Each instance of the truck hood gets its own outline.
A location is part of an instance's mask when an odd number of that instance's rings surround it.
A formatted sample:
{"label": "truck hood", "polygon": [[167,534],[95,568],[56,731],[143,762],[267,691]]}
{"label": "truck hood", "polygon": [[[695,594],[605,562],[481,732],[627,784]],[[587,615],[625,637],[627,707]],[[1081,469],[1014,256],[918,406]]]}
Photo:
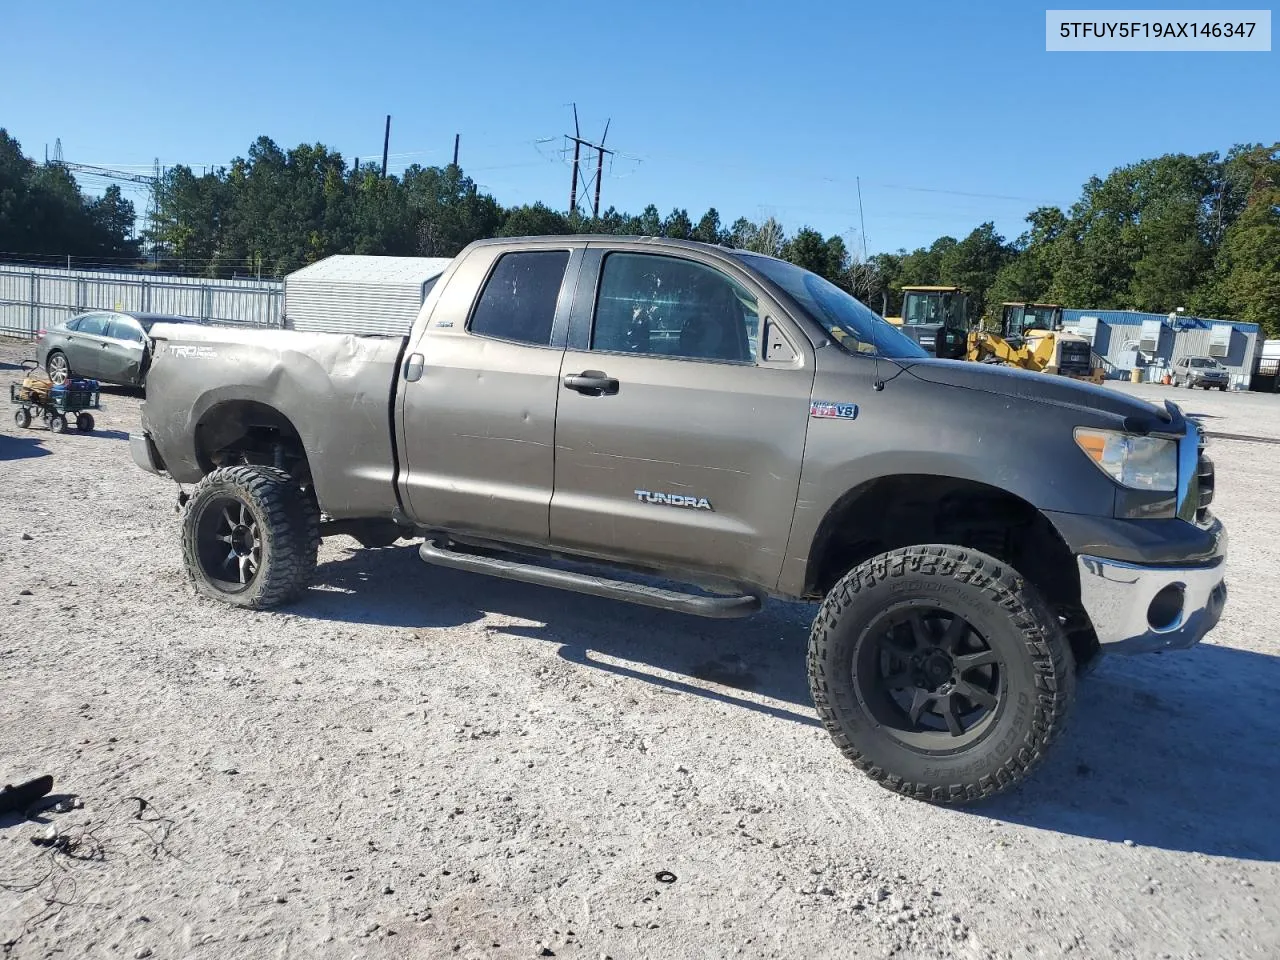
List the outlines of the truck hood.
{"label": "truck hood", "polygon": [[1158,432],[1182,432],[1184,428],[1182,414],[1176,405],[1168,402],[1161,406],[1101,386],[1067,377],[1027,371],[1012,367],[957,360],[918,359],[902,363],[906,373],[927,382],[993,394],[1020,401],[1033,402],[1113,416],[1122,420],[1124,429],[1137,433]]}

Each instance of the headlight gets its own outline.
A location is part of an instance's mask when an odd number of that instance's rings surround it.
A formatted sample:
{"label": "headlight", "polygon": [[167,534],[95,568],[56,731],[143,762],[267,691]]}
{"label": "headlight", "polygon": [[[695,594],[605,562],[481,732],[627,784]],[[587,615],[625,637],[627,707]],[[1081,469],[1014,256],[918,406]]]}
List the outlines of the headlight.
{"label": "headlight", "polygon": [[1096,465],[1120,484],[1131,489],[1170,492],[1177,490],[1177,445],[1175,440],[1131,435],[1120,432],[1077,427],[1074,432],[1076,443]]}

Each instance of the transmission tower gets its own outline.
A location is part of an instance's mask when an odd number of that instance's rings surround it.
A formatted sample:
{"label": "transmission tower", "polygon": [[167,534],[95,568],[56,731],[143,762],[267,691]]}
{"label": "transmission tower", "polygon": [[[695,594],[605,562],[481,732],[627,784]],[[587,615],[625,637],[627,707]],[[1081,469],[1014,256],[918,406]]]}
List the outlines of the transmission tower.
{"label": "transmission tower", "polygon": [[[575,102],[573,108],[575,131],[573,135],[564,135],[567,141],[573,143],[572,175],[569,208],[569,213],[585,217],[585,212],[579,208],[579,184],[581,180],[583,200],[594,185],[594,198],[591,217],[598,220],[604,157],[607,154],[611,156],[615,153],[604,146],[611,120],[607,120],[604,131],[599,143],[594,143],[582,138]],[[596,151],[596,162],[594,174],[590,170],[590,159],[586,158],[587,170],[583,170],[582,147]]]}

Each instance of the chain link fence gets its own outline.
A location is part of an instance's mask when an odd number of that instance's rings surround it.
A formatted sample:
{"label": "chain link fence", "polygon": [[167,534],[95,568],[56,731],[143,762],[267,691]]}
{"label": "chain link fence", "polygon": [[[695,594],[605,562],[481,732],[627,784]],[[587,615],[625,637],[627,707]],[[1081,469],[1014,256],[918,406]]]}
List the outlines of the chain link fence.
{"label": "chain link fence", "polygon": [[104,272],[31,267],[0,262],[0,335],[34,340],[38,331],[87,310],[113,310],[166,314],[197,318],[206,322],[281,327],[282,281],[218,280],[171,275]]}

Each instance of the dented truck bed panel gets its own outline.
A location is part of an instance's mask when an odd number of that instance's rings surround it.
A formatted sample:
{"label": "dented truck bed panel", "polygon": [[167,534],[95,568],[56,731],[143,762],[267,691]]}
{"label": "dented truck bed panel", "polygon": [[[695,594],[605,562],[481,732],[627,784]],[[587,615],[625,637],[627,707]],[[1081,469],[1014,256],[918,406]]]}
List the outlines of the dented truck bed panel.
{"label": "dented truck bed panel", "polygon": [[147,386],[148,396],[163,396],[163,407],[145,400],[141,407],[143,426],[162,455],[165,468],[177,482],[196,483],[206,472],[199,447],[211,440],[208,425],[217,421],[221,431],[238,430],[244,419],[220,417],[234,405],[259,404],[283,414],[297,433],[307,454],[316,494],[324,512],[335,518],[391,516],[396,505],[393,482],[396,460],[392,443],[390,404],[405,338],[159,324],[151,333],[157,344]]}

